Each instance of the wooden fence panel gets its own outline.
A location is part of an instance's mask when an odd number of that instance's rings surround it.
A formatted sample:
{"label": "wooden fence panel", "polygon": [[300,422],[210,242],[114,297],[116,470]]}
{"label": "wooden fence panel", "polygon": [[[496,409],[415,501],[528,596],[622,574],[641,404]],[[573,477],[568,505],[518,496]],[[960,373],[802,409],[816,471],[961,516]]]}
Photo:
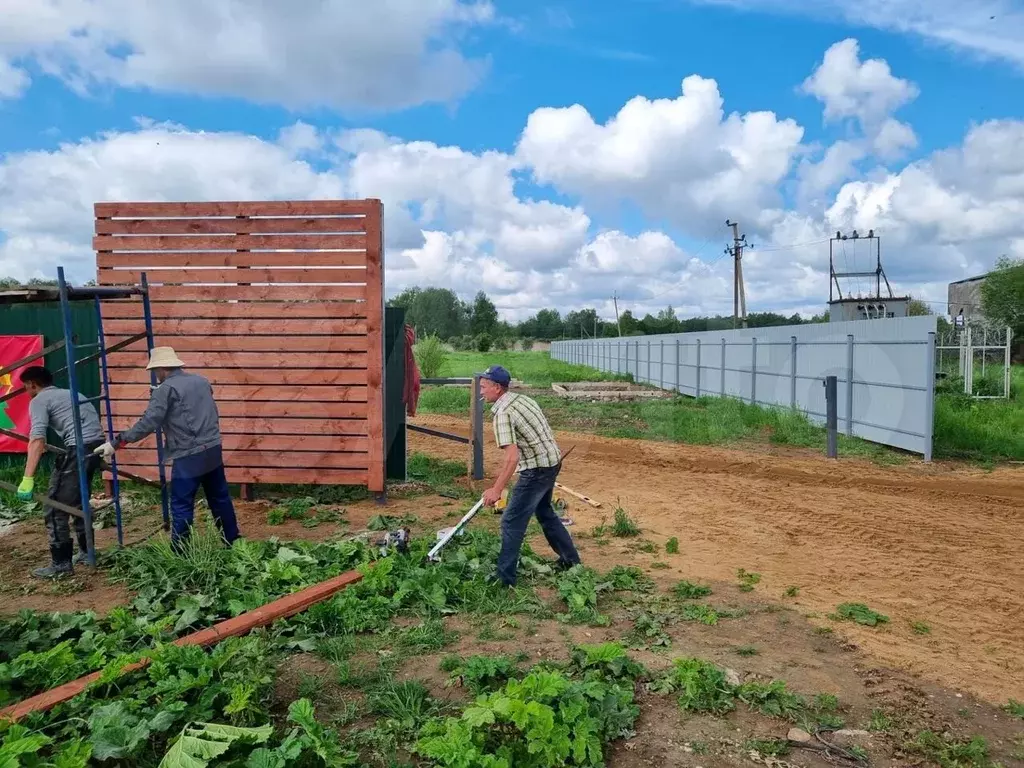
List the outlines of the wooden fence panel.
{"label": "wooden fence panel", "polygon": [[[233,483],[364,484],[372,491],[384,490],[385,466],[383,387],[383,255],[382,206],[379,200],[188,203],[100,203],[96,205],[97,282],[102,285],[140,284],[143,273],[149,282],[155,345],[174,347],[189,368],[211,380],[220,410],[228,480]],[[144,341],[110,356],[111,408],[116,430],[130,426],[145,409],[150,393]],[[141,300],[106,301],[102,309],[107,346],[144,330]],[[157,478],[155,444],[151,438],[119,453],[120,463],[135,474]]]}

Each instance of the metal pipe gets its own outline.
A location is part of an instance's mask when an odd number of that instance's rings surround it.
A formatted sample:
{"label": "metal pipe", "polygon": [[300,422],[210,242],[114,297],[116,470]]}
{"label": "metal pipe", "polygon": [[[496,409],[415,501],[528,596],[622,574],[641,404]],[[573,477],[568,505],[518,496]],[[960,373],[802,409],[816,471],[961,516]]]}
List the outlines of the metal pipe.
{"label": "metal pipe", "polygon": [[847,336],[847,381],[846,404],[846,433],[849,438],[853,436],[854,383],[854,337],[852,334]]}
{"label": "metal pipe", "polygon": [[[100,397],[104,402],[108,440],[113,443],[116,437],[113,428],[112,411],[109,390],[110,385],[109,381],[102,313],[101,301],[99,297],[94,300],[96,309],[98,345],[100,353],[101,384],[102,390]],[[118,542],[119,547],[124,547],[123,536],[122,512],[119,494],[119,482],[116,455],[111,457],[110,463],[112,476],[111,487],[115,512]]]}
{"label": "metal pipe", "polygon": [[932,458],[934,427],[935,381],[935,333],[931,331],[928,335],[929,342],[926,348],[926,358],[925,363],[926,369],[929,373],[927,383],[925,398],[925,424],[924,447],[924,462],[931,462]]}
{"label": "metal pipe", "polygon": [[63,267],[58,267],[58,287],[64,332],[70,394],[75,442],[75,450],[82,516],[84,521],[87,548],[86,559],[90,567],[96,564],[94,536],[90,506],[90,491],[86,469],[85,448],[81,423],[77,373],[76,369],[70,306]]}
{"label": "metal pipe", "polygon": [[[158,473],[160,484],[163,522],[165,531],[170,530],[170,512],[165,463],[164,462],[164,448],[162,430],[156,429],[155,438],[158,462]],[[152,318],[147,275],[144,271],[141,276],[142,291],[142,299],[147,347],[147,351],[151,354],[154,344]],[[151,384],[154,388],[158,384],[155,371],[150,371]]]}
{"label": "metal pipe", "polygon": [[475,376],[473,386],[473,459],[472,476],[474,480],[482,480],[484,476],[483,431],[483,400],[481,392],[481,382],[479,376]]}
{"label": "metal pipe", "polygon": [[833,374],[825,378],[823,384],[825,388],[826,410],[827,450],[827,458],[837,459],[838,449],[838,377]]}

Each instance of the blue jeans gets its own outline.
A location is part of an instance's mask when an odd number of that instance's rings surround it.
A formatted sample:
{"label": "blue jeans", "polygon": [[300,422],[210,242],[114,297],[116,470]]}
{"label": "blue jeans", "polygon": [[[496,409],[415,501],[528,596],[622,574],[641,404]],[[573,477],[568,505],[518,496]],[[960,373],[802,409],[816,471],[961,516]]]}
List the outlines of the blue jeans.
{"label": "blue jeans", "polygon": [[555,482],[561,466],[521,471],[519,480],[513,489],[509,503],[502,516],[501,525],[502,544],[497,563],[497,575],[500,581],[507,585],[515,585],[520,552],[528,524],[532,516],[536,516],[547,541],[562,563],[569,565],[580,563],[580,558],[569,533],[552,508],[552,499]]}
{"label": "blue jeans", "polygon": [[189,537],[193,523],[195,497],[199,488],[203,489],[217,528],[229,545],[240,536],[224,468],[221,446],[216,446],[199,453],[173,460],[170,485],[170,508],[172,528],[171,535],[173,546],[178,547]]}

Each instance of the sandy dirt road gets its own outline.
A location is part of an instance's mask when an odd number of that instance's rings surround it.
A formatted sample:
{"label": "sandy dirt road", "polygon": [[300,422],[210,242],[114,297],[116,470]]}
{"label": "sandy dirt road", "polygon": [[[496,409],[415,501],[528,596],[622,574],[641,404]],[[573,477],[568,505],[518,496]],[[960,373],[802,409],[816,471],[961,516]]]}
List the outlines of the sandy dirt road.
{"label": "sandy dirt road", "polygon": [[[878,630],[845,623],[835,628],[879,661],[999,703],[1024,698],[1024,469],[1002,469],[992,472],[935,464],[886,468],[852,458],[834,462],[803,452],[729,449],[603,438],[575,433],[558,433],[563,450],[576,445],[560,476],[563,483],[604,503],[602,511],[574,502],[575,532],[591,530],[620,503],[639,521],[647,537],[662,546],[669,537],[678,536],[682,555],[667,559],[680,578],[734,581],[738,568],[763,574],[757,591],[777,600],[790,585],[799,587],[799,597],[790,601],[822,625],[833,625],[825,616],[842,602],[862,602],[891,617],[891,624]],[[412,433],[411,450],[464,461],[466,446]],[[452,417],[420,416],[414,422],[468,435],[468,421]],[[497,458],[489,433],[486,457],[489,477],[495,473]],[[929,635],[915,634],[910,623],[923,622],[932,629]]]}

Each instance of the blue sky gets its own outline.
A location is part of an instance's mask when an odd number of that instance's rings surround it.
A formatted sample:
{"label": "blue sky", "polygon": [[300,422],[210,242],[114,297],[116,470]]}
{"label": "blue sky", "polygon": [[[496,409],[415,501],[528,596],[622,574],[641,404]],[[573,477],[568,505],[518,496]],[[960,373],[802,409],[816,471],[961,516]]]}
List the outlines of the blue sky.
{"label": "blue sky", "polygon": [[[465,294],[488,289],[504,312],[516,318],[547,305],[608,307],[612,290],[629,293],[640,312],[671,301],[685,313],[723,311],[731,302],[727,260],[716,260],[726,242],[725,215],[737,218],[766,254],[752,256],[748,277],[752,308],[815,311],[827,296],[827,235],[840,226],[875,226],[884,234],[889,275],[907,292],[941,303],[945,283],[988,268],[1000,254],[1024,256],[1024,228],[1006,214],[1024,209],[1024,8],[1019,0],[986,0],[967,12],[950,2],[822,0],[818,17],[807,17],[793,0],[650,0],[541,3],[387,0],[364,22],[350,23],[362,5],[342,0],[311,3],[308,19],[285,19],[258,0],[210,0],[201,19],[192,1],[162,18],[124,0],[27,2],[0,47],[0,271],[25,278],[65,262],[78,278],[90,277],[88,202],[95,197],[193,198],[352,195],[382,197],[389,209],[389,291],[443,277]],[[666,103],[617,122],[616,115],[637,95]],[[692,98],[680,99],[680,83],[693,74],[714,82]],[[805,86],[833,46],[845,42],[813,87]],[[763,128],[728,124],[762,112],[772,115]],[[301,147],[280,140],[298,121],[305,137]],[[819,165],[829,149],[851,162]],[[589,119],[567,109],[581,104]]]}

